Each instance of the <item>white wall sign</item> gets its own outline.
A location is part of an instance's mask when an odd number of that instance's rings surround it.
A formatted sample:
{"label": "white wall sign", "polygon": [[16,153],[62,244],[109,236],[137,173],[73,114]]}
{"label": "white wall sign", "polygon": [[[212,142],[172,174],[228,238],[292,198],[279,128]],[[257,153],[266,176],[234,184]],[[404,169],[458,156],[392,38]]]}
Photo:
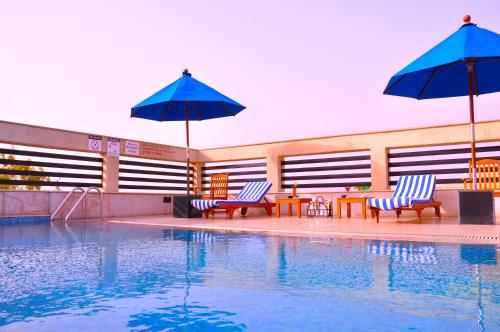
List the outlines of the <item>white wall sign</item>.
{"label": "white wall sign", "polygon": [[102,137],[100,136],[93,135],[89,135],[88,142],[88,149],[92,151],[96,151],[97,152],[102,151]]}
{"label": "white wall sign", "polygon": [[120,139],[108,137],[108,144],[107,155],[110,156],[119,156],[120,154]]}
{"label": "white wall sign", "polygon": [[125,154],[132,155],[139,155],[140,153],[140,143],[138,142],[132,141],[128,141],[128,139],[125,143]]}

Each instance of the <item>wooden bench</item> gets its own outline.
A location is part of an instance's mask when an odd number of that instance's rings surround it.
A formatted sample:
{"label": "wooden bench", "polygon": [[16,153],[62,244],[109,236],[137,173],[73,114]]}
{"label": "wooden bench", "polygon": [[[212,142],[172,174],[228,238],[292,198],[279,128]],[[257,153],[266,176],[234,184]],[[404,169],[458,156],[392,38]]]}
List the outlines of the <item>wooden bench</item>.
{"label": "wooden bench", "polygon": [[[483,190],[494,191],[494,197],[500,197],[500,160],[488,159],[476,160],[477,178],[477,190]],[[472,190],[472,163],[473,162],[469,161],[469,178],[464,179],[464,190]]]}

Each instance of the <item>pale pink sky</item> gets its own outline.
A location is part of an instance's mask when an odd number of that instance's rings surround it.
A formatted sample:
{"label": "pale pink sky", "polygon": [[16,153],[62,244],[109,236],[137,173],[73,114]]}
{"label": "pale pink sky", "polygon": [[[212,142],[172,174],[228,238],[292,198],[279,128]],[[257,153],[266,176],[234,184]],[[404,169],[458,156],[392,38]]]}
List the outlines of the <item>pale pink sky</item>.
{"label": "pale pink sky", "polygon": [[[157,122],[130,118],[130,108],[151,94],[178,78],[184,68],[189,68],[195,77],[248,107],[236,117],[195,122],[191,126],[191,146],[195,148],[222,146],[390,129],[464,122],[468,121],[468,105],[466,97],[420,101],[381,94],[390,76],[441,40],[458,29],[464,14],[471,14],[478,26],[500,32],[500,0],[347,1],[343,0],[317,1],[158,1],[50,1],[0,0],[0,74],[1,120],[11,121],[184,146],[184,122]],[[476,121],[500,119],[500,93],[478,97],[476,107]]]}

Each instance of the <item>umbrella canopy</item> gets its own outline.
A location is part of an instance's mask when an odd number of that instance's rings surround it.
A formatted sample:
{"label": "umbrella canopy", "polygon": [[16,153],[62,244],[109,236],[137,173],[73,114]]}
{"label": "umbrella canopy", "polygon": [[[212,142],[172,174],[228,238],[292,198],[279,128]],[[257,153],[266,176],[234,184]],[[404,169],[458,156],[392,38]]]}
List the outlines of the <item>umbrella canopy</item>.
{"label": "umbrella canopy", "polygon": [[383,94],[422,99],[426,99],[465,96],[469,95],[471,134],[471,144],[473,175],[473,188],[477,189],[476,182],[474,116],[473,95],[485,94],[500,91],[500,34],[481,28],[470,22],[471,17],[467,14],[464,18],[464,24],[454,33],[394,75],[390,80]]}
{"label": "umbrella canopy", "polygon": [[205,84],[193,78],[189,72],[184,70],[182,77],[172,83],[141,102],[132,108],[131,116],[158,121],[186,121],[186,112],[185,105],[189,104],[188,120],[203,120],[222,117],[233,116],[242,111],[246,107],[229,98]]}
{"label": "umbrella canopy", "polygon": [[187,165],[187,195],[190,191],[189,178],[189,120],[203,120],[222,117],[233,116],[242,111],[246,107],[229,98],[205,84],[193,78],[186,68],[183,73],[182,77],[172,83],[154,94],[138,104],[131,109],[131,117],[134,117],[158,121],[186,121]]}

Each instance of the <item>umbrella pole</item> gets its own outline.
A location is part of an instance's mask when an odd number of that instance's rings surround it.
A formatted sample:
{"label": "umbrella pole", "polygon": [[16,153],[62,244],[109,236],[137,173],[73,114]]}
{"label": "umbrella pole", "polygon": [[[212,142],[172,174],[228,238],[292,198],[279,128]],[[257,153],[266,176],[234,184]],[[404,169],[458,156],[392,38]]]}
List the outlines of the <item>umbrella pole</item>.
{"label": "umbrella pole", "polygon": [[474,64],[471,60],[467,62],[468,78],[469,97],[470,119],[470,125],[471,147],[472,185],[472,190],[477,190],[477,178],[476,159],[475,136],[475,131],[474,108],[474,93],[473,89],[474,73]]}
{"label": "umbrella pole", "polygon": [[186,158],[187,162],[186,167],[186,186],[187,194],[189,197],[190,191],[190,171],[189,173],[190,164],[189,151],[190,153],[189,140],[189,102],[186,102],[185,104],[186,134],[186,142],[187,146],[186,151]]}

